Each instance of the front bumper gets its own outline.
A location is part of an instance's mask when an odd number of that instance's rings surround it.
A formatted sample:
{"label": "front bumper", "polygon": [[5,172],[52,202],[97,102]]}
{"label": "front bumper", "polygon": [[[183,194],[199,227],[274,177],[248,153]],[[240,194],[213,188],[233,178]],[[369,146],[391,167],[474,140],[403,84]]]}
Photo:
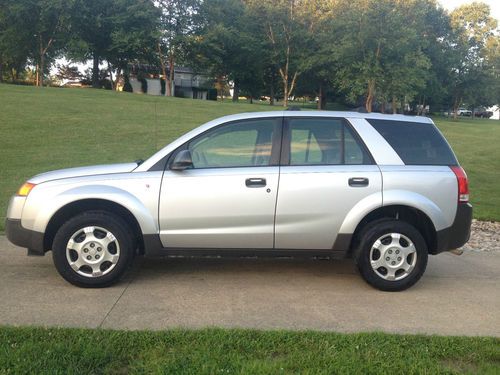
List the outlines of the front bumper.
{"label": "front bumper", "polygon": [[44,255],[44,233],[42,233],[26,229],[27,228],[22,227],[20,219],[11,219],[7,218],[5,223],[5,227],[6,235],[8,240],[15,245],[29,249],[28,250],[28,255]]}
{"label": "front bumper", "polygon": [[435,250],[430,253],[435,254],[459,248],[463,246],[469,240],[472,220],[473,209],[471,203],[460,203],[458,206],[454,222],[452,226],[437,232],[437,245]]}

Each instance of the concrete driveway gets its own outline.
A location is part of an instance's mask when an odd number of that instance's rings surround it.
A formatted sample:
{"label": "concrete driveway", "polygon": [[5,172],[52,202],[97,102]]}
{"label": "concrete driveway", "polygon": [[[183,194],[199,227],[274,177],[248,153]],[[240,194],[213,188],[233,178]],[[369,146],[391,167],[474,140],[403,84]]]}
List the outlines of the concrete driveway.
{"label": "concrete driveway", "polygon": [[427,272],[419,283],[405,292],[395,293],[380,292],[366,285],[356,272],[352,261],[269,259],[139,259],[131,273],[118,285],[105,289],[81,289],[70,285],[57,274],[50,255],[43,257],[27,257],[25,251],[8,243],[4,236],[0,236],[0,325],[32,325],[127,329],[162,329],[176,327],[194,328],[212,326],[269,329],[310,329],[346,332],[375,331],[456,335],[477,335],[500,336],[500,252],[488,253],[466,253],[461,256],[444,254],[430,258]]}

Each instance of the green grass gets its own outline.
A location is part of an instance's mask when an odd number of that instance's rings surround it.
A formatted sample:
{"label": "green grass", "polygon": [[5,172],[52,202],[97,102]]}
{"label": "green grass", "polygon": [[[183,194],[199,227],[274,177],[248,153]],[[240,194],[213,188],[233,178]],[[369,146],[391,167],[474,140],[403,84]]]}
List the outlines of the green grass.
{"label": "green grass", "polygon": [[[282,109],[262,104],[234,104],[230,102],[216,102],[147,96],[88,89],[64,89],[27,87],[0,84],[0,232],[4,227],[4,218],[9,198],[26,179],[35,174],[50,170],[74,166],[130,161],[147,157],[183,133],[209,120],[228,114],[243,112]],[[458,123],[444,119],[438,119],[437,123],[448,138],[470,177],[471,197],[477,218],[500,221],[500,190],[496,184],[500,177],[500,121],[488,120],[462,120]]]}
{"label": "green grass", "polygon": [[496,338],[398,335],[378,333],[348,334],[309,332],[233,330],[212,329],[196,330],[174,330],[158,332],[28,328],[2,327],[0,331],[0,373],[91,374],[109,373],[114,374],[140,373],[183,374],[288,374],[293,373],[316,374],[351,373],[362,374],[446,374],[465,373],[498,374],[500,370],[500,340]]}
{"label": "green grass", "polygon": [[474,216],[479,219],[495,221],[500,221],[500,121],[483,119],[460,119],[458,122],[444,118],[433,119],[451,144],[461,164],[467,172],[469,178],[471,202],[474,206]]}

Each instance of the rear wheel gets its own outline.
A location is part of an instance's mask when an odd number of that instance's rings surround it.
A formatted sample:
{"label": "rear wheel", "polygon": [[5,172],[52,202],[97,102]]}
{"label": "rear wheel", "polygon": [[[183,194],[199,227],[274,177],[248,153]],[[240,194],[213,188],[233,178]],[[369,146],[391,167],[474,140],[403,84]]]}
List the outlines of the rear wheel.
{"label": "rear wheel", "polygon": [[89,211],[74,217],[61,226],[56,234],[53,245],[53,258],[56,268],[62,277],[72,284],[82,287],[103,287],[108,286],[118,281],[131,263],[135,252],[135,242],[130,230],[125,222],[118,216],[102,211]]}
{"label": "rear wheel", "polygon": [[369,224],[360,235],[360,243],[355,253],[355,259],[360,272],[366,282],[378,289],[386,291],[400,291],[408,288],[417,282],[425,271],[428,257],[428,251],[425,240],[417,229],[408,223],[396,220],[386,219]]}

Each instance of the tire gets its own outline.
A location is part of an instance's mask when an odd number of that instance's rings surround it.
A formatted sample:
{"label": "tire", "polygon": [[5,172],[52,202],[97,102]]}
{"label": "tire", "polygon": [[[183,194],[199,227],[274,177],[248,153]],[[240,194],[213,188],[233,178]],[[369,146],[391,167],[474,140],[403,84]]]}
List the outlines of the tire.
{"label": "tire", "polygon": [[55,236],[53,244],[53,261],[58,272],[65,280],[76,286],[93,288],[106,287],[116,283],[123,275],[132,262],[135,254],[136,242],[129,227],[124,220],[113,214],[103,211],[88,211],[71,218],[60,227]]}
{"label": "tire", "polygon": [[354,256],[359,271],[366,282],[376,288],[383,291],[402,291],[414,285],[421,277],[426,269],[428,257],[428,248],[422,235],[415,227],[403,221],[388,219],[383,219],[369,224],[361,231],[359,245],[355,251]]}

